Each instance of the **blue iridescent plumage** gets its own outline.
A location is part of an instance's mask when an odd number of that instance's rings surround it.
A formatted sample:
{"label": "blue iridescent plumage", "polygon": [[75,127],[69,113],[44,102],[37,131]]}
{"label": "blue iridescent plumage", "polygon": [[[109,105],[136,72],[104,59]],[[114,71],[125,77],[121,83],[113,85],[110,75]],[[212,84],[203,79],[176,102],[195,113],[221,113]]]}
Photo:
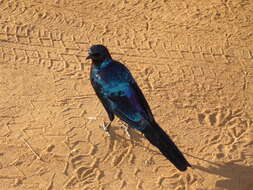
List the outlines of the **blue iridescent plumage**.
{"label": "blue iridescent plumage", "polygon": [[162,154],[174,164],[179,170],[183,171],[187,169],[190,165],[170,138],[155,121],[149,106],[143,94],[128,69],[122,64],[112,59],[111,55],[105,46],[101,45],[94,45],[89,50],[89,55],[86,59],[92,59],[92,63],[90,75],[91,83],[96,93],[108,114],[110,121],[114,120],[115,115],[132,127],[142,132],[147,139],[162,152]]}
{"label": "blue iridescent plumage", "polygon": [[131,126],[139,130],[143,130],[145,127],[145,125],[140,125],[140,122],[145,123],[145,121],[149,119],[148,113],[146,113],[145,108],[138,100],[138,94],[135,90],[137,85],[127,68],[122,64],[111,59],[105,59],[101,64],[97,65],[96,64],[92,65],[91,80],[94,85],[99,89],[100,96],[103,101],[105,101],[108,106],[106,111],[113,113],[119,117],[124,121],[131,124]]}

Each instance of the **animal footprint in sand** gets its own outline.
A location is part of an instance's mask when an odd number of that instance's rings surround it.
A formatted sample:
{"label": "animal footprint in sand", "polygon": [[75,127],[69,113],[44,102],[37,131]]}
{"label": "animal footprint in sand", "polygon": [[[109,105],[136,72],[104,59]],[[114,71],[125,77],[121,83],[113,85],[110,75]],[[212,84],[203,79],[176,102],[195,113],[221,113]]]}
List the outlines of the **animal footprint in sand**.
{"label": "animal footprint in sand", "polygon": [[206,110],[198,114],[198,120],[201,125],[205,125],[218,127],[222,127],[228,125],[232,125],[236,120],[238,118],[242,115],[242,110],[233,110],[225,108],[216,108],[212,110]]}

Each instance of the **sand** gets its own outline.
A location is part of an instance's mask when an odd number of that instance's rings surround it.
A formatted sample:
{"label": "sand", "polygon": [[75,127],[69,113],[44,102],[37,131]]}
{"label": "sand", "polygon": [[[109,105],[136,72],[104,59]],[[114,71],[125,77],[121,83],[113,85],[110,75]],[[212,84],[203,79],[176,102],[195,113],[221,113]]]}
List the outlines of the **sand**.
{"label": "sand", "polygon": [[[211,0],[150,1],[136,0],[132,1],[98,0],[53,0],[0,0],[0,190],[125,190],[253,190],[253,184],[253,11],[253,1],[247,0]],[[181,173],[168,161],[137,131],[130,129],[126,132],[119,121],[114,121],[109,137],[98,125],[107,118],[105,111],[95,95],[89,80],[90,62],[85,60],[88,46],[98,43],[106,45],[114,58],[122,62],[129,67],[149,102],[157,121],[173,139],[186,156],[194,168]]]}

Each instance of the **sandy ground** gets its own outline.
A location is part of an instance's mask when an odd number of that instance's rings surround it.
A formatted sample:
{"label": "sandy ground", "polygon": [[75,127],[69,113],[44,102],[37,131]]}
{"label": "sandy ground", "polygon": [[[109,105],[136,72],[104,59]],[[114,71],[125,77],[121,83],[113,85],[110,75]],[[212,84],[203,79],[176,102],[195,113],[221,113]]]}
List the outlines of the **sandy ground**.
{"label": "sandy ground", "polygon": [[[133,190],[253,190],[253,29],[253,0],[182,0],[178,1],[108,0],[44,0],[0,0],[0,190],[116,190],[120,189]],[[92,89],[89,80],[90,63],[84,59],[89,45],[100,43],[108,46],[114,58],[123,62],[129,67],[144,92],[159,123],[171,136],[195,168],[183,173],[178,171],[152,146],[136,131],[129,128],[130,138],[120,126],[120,122],[114,122],[110,138],[98,126],[107,116]]]}

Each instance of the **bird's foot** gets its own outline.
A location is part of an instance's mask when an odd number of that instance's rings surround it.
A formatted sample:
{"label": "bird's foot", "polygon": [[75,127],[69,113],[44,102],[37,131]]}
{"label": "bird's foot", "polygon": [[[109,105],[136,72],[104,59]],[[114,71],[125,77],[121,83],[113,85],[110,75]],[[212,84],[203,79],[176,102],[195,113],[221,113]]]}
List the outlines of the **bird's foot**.
{"label": "bird's foot", "polygon": [[112,136],[110,134],[109,128],[111,124],[111,122],[107,123],[107,124],[103,121],[102,125],[98,126],[102,129],[103,129],[108,136]]}
{"label": "bird's foot", "polygon": [[124,130],[127,135],[130,140],[131,138],[131,136],[129,132],[129,126],[125,123],[121,122],[121,126],[120,127]]}

